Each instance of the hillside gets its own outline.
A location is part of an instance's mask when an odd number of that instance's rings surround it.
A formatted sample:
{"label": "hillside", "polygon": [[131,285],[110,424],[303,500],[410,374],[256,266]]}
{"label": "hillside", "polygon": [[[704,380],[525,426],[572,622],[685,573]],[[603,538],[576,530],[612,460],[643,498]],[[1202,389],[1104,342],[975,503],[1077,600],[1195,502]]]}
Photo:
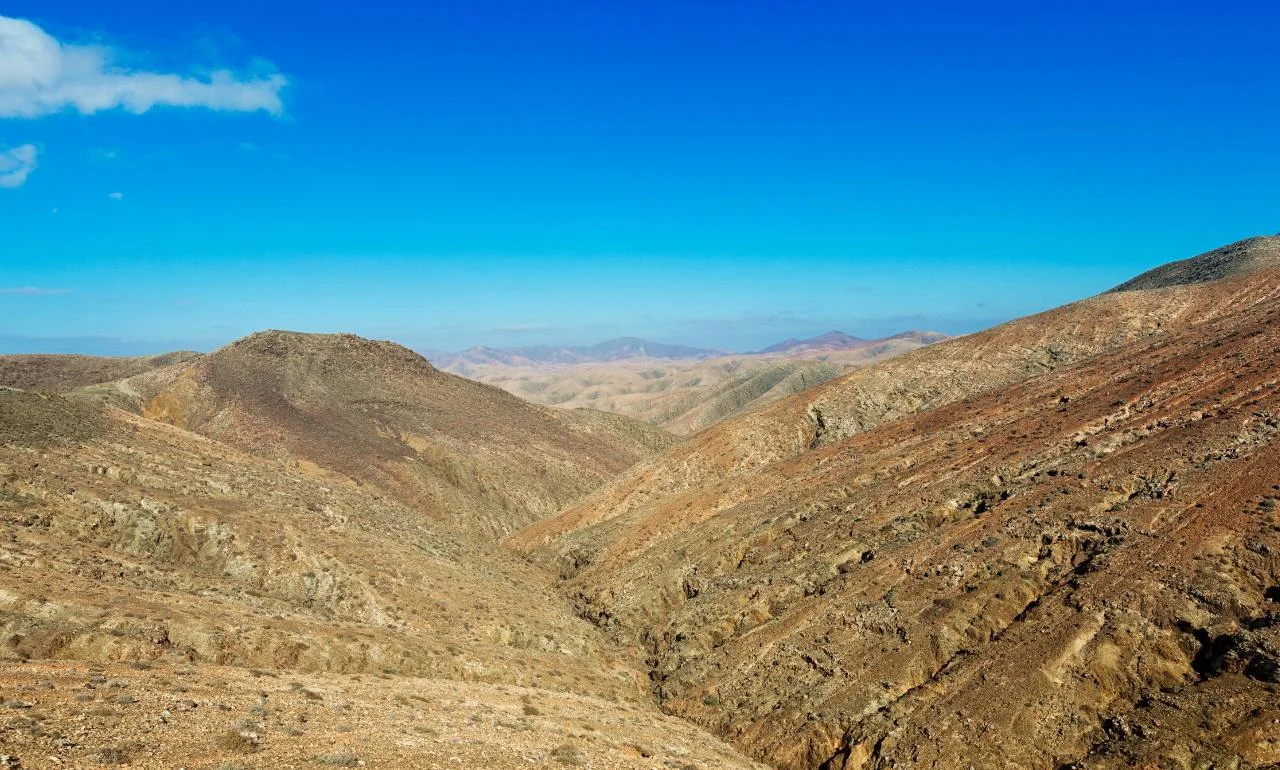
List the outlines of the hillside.
{"label": "hillside", "polygon": [[454,371],[472,379],[494,385],[535,403],[566,408],[588,407],[632,417],[680,435],[689,435],[729,417],[818,385],[854,367],[889,358],[937,341],[943,335],[927,332],[910,332],[878,340],[863,340],[836,332],[808,340],[788,340],[756,354],[726,355],[705,360],[697,357],[683,359],[623,358],[614,361],[557,365],[544,362],[535,365],[517,360],[497,360],[454,366]]}
{"label": "hillside", "polygon": [[[1280,271],[1227,265],[1223,279],[1107,294],[867,367],[713,427],[630,471],[580,505],[512,537],[509,544],[559,573],[580,611],[622,643],[641,646],[663,708],[704,726],[776,768],[1198,766],[1236,761],[1255,768],[1280,763],[1274,732],[1280,651],[1275,601],[1280,601],[1280,384],[1273,365],[1280,350]],[[1203,261],[1183,275],[1204,275]]]}
{"label": "hillside", "polygon": [[1248,274],[1262,270],[1280,268],[1280,235],[1249,238],[1194,257],[1160,266],[1116,287],[1112,292],[1136,291],[1199,283]]}
{"label": "hillside", "polygon": [[14,388],[62,393],[95,384],[120,380],[159,368],[180,364],[198,357],[200,354],[188,350],[145,357],[110,357],[48,354],[0,355],[0,386]]}
{"label": "hillside", "polygon": [[518,559],[355,480],[282,458],[262,456],[84,398],[0,390],[0,650],[0,680],[6,713],[0,743],[10,767],[284,767],[290,765],[439,766],[452,758],[497,768],[567,760],[636,768],[667,761],[742,768],[752,766],[718,741],[654,709],[641,676],[598,630],[576,617],[538,571]]}
{"label": "hillside", "polygon": [[174,369],[136,377],[118,385],[116,395],[130,391],[141,414],[262,455],[325,471],[360,482],[458,528],[487,536],[502,535],[559,510],[642,458],[675,442],[669,434],[638,422],[585,410],[561,411],[529,404],[502,391],[438,370],[419,355],[393,343],[367,340],[351,335],[311,335],[273,331],[253,335]]}

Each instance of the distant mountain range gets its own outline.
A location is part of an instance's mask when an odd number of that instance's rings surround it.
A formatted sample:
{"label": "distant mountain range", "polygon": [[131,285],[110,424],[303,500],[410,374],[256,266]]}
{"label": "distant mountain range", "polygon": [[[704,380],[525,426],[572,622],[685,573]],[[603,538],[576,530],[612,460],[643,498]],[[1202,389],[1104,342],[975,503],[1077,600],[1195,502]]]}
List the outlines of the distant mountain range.
{"label": "distant mountain range", "polygon": [[800,355],[826,351],[857,350],[896,341],[902,341],[930,344],[946,338],[942,333],[924,331],[909,331],[883,338],[867,340],[836,330],[808,339],[789,339],[753,353],[737,354],[730,351],[648,341],[635,337],[622,337],[587,346],[555,345],[498,348],[479,345],[456,353],[424,351],[436,366],[446,370],[463,373],[476,366],[550,366],[616,362],[631,359],[656,359],[672,361],[701,361],[737,355]]}
{"label": "distant mountain range", "polygon": [[503,348],[476,346],[457,353],[426,352],[427,356],[441,369],[456,370],[467,365],[490,365],[523,366],[544,364],[563,365],[590,363],[608,363],[626,359],[645,358],[676,360],[705,360],[730,354],[726,351],[698,348],[683,345],[652,342],[634,337],[622,337],[587,346],[555,345],[543,345]]}
{"label": "distant mountain range", "polygon": [[881,339],[866,340],[836,330],[808,339],[789,339],[757,352],[743,353],[652,342],[632,337],[620,338],[589,346],[538,346],[514,348],[475,347],[455,354],[426,353],[438,368],[498,387],[534,403],[570,409],[584,406],[636,418],[684,436],[733,415],[819,384],[854,368],[905,353],[946,338],[935,332],[910,331]]}

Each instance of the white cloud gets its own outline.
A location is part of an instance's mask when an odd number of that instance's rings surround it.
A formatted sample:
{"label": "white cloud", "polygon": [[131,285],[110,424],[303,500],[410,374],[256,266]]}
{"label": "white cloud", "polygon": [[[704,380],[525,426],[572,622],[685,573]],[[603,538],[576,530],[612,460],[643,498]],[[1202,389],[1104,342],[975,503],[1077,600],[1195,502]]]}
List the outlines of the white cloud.
{"label": "white cloud", "polygon": [[36,168],[38,151],[34,145],[26,144],[14,148],[0,149],[0,188],[15,188],[24,184],[31,172]]}
{"label": "white cloud", "polygon": [[280,94],[289,81],[280,73],[245,79],[228,70],[214,71],[205,79],[159,72],[133,71],[113,65],[113,51],[103,46],[64,44],[27,20],[0,16],[0,117],[34,118],[72,108],[84,114],[119,108],[138,114],[157,106],[193,107],[242,112],[264,111],[277,116],[284,112]]}
{"label": "white cloud", "polygon": [[114,200],[119,201],[123,200],[124,196],[123,192],[112,192],[108,194],[108,197]]}

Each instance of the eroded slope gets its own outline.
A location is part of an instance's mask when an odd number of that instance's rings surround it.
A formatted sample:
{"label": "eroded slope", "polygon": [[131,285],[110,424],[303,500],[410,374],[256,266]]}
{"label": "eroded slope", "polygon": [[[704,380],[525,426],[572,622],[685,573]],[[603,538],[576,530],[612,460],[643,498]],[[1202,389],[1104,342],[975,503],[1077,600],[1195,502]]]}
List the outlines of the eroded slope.
{"label": "eroded slope", "polygon": [[797,398],[718,427],[642,467],[583,506],[512,539],[565,577],[581,611],[621,641],[643,647],[665,709],[708,727],[778,768],[1199,766],[1217,761],[1261,768],[1280,762],[1275,726],[1280,680],[1280,354],[1280,275],[1264,271],[1225,281],[1100,297],[858,372]]}
{"label": "eroded slope", "polygon": [[350,756],[373,767],[437,767],[464,760],[501,768],[566,757],[634,768],[687,759],[712,766],[751,766],[721,743],[654,710],[642,675],[591,625],[577,618],[536,569],[351,480],[282,460],[253,456],[220,442],[83,399],[0,390],[0,684],[4,693],[0,750],[27,767],[113,764],[143,767],[281,766]]}

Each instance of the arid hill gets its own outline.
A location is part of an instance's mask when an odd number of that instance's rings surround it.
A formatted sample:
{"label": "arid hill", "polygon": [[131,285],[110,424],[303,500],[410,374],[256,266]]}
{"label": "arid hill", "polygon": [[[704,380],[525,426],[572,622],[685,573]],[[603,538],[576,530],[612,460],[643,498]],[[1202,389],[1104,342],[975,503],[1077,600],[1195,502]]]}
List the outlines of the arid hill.
{"label": "arid hill", "polygon": [[351,335],[312,335],[273,331],[253,335],[179,367],[126,380],[117,390],[133,392],[142,415],[205,435],[256,454],[300,463],[364,483],[457,528],[489,536],[505,534],[560,510],[643,457],[676,441],[671,435],[640,422],[589,410],[554,410],[525,402],[501,390],[437,370],[419,355],[394,343],[370,341]]}
{"label": "arid hill", "polygon": [[617,413],[544,407],[441,371],[401,346],[349,336],[263,332],[206,355],[104,383],[35,371],[33,381],[84,385],[65,394],[0,389],[0,753],[8,767],[367,767],[874,768],[1276,768],[1280,759],[1280,266],[1271,263],[1274,240],[1255,239],[1150,272],[1136,285],[857,369],[723,420],[683,441]]}
{"label": "arid hill", "polygon": [[563,408],[588,407],[632,417],[680,435],[690,435],[721,420],[818,385],[853,368],[896,356],[945,338],[933,332],[909,332],[878,340],[862,340],[836,331],[810,340],[789,340],[755,354],[726,355],[713,358],[658,359],[650,357],[624,358],[608,362],[564,364],[497,359],[451,365],[458,374],[502,388],[528,401]]}
{"label": "arid hill", "polygon": [[1142,290],[1206,282],[1280,267],[1280,235],[1250,238],[1185,260],[1181,260],[1158,267],[1124,283],[1111,291],[1117,292]]}
{"label": "arid hill", "polygon": [[275,767],[298,766],[443,767],[456,760],[503,769],[533,762],[648,767],[664,763],[751,767],[722,743],[655,710],[641,674],[591,625],[577,618],[536,569],[502,551],[352,479],[283,457],[263,456],[104,404],[100,399],[0,390],[0,709],[0,751],[9,767]]}
{"label": "arid hill", "polygon": [[120,380],[159,368],[175,365],[194,359],[201,354],[191,351],[179,351],[160,355],[141,357],[106,357],[75,355],[39,354],[0,355],[0,386],[30,390],[62,393],[92,385]]}
{"label": "arid hill", "polygon": [[[643,656],[664,709],[714,731],[757,758],[779,768],[986,767],[1274,767],[1280,760],[1280,434],[1280,269],[1209,266],[1219,251],[1184,272],[1193,282],[1103,295],[859,370],[716,426],[630,471],[577,507],[514,536],[508,543],[560,573],[580,612]],[[1252,262],[1255,246],[1230,251]],[[1228,277],[1200,283],[1209,269]]]}

